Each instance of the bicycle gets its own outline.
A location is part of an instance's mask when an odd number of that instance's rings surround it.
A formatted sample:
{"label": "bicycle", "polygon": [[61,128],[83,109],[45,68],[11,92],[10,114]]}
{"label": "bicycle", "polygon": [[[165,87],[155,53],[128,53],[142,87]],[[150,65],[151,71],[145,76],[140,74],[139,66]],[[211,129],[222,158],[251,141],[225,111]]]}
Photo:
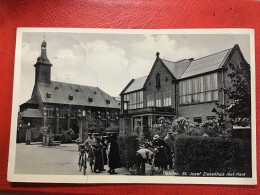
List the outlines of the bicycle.
{"label": "bicycle", "polygon": [[79,171],[81,171],[83,167],[83,173],[85,176],[86,174],[87,165],[87,161],[86,152],[85,145],[81,144],[79,144],[79,161],[78,163],[79,167]]}

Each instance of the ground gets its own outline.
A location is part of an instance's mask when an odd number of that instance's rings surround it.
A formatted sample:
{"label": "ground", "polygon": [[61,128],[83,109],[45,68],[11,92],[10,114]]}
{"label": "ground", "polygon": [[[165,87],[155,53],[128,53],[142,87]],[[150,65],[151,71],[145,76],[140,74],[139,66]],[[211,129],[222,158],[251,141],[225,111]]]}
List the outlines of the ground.
{"label": "ground", "polygon": [[[79,155],[78,150],[78,144],[62,144],[61,146],[49,147],[45,147],[39,144],[26,145],[23,143],[16,145],[15,174],[31,174],[68,175],[79,175],[84,173],[80,172],[78,168],[78,159]],[[126,168],[119,168],[115,170],[119,174],[130,174]],[[87,172],[88,175],[99,174],[103,175],[108,174],[106,171],[99,173],[94,173],[90,171],[90,167],[88,165]],[[108,166],[105,166],[105,169],[108,170]]]}
{"label": "ground", "polygon": [[[58,146],[49,147],[43,146],[39,143],[34,143],[30,145],[26,145],[23,143],[21,143],[16,145],[15,173],[16,174],[30,174],[53,175],[79,175],[84,173],[79,171],[78,162],[79,155],[78,150],[78,145],[74,143],[75,144],[62,144]],[[88,163],[87,171],[87,175],[110,175],[107,173],[108,167],[106,164],[105,167],[106,170],[101,173],[95,173],[91,172],[90,168]],[[125,167],[116,169],[116,172],[121,175],[130,175],[130,172]],[[173,176],[174,174],[173,170],[169,171],[165,171],[164,174],[158,174],[158,170],[156,168],[155,175],[166,175]],[[151,171],[150,170],[150,165],[146,164],[146,174],[150,175]]]}

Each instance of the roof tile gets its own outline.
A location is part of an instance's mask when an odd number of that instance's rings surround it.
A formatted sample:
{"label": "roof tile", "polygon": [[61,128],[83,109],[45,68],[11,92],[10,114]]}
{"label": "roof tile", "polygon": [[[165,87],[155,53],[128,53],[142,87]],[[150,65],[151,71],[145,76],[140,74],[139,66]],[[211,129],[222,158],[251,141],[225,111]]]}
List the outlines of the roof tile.
{"label": "roof tile", "polygon": [[188,67],[184,73],[181,77],[181,78],[185,78],[212,71],[220,68],[223,64],[230,53],[232,49],[232,48],[211,55],[200,58],[191,62],[191,63]]}
{"label": "roof tile", "polygon": [[138,78],[133,81],[133,83],[131,83],[131,85],[126,89],[124,93],[128,93],[134,91],[142,89],[147,78],[147,76],[143,76],[145,77]]}
{"label": "roof tile", "polygon": [[[120,108],[120,106],[113,96],[112,97],[97,87],[86,86],[75,84],[66,83],[54,81],[53,81],[49,84],[42,84],[40,83],[38,84],[40,93],[42,98],[42,102],[47,103],[64,104],[75,105],[90,106],[99,107]],[[52,94],[50,98],[49,99],[46,95],[48,93]],[[90,97],[94,98],[92,102],[89,101],[89,97]],[[107,104],[106,100],[109,99],[111,104]],[[70,94],[71,96],[72,94],[73,98],[71,101],[69,98]]]}

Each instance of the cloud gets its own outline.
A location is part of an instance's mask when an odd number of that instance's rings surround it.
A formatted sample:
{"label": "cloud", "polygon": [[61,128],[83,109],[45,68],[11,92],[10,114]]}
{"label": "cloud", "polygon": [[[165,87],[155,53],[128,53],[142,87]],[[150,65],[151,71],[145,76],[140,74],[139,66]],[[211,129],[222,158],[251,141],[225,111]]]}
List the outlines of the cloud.
{"label": "cloud", "polygon": [[54,79],[64,82],[68,82],[92,86],[97,86],[109,94],[114,96],[118,96],[124,84],[117,81],[124,80],[127,65],[128,66],[129,62],[126,56],[125,50],[117,46],[102,40],[97,40],[93,42],[89,42],[85,44],[76,44],[71,48],[65,48],[57,50],[57,59],[54,63],[53,69]]}
{"label": "cloud", "polygon": [[129,67],[129,73],[135,78],[143,76],[148,75],[151,68],[156,58],[156,52],[160,52],[160,58],[166,59],[172,61],[178,61],[182,59],[196,58],[207,53],[208,52],[202,49],[196,50],[192,50],[191,48],[178,46],[178,42],[174,39],[170,39],[168,35],[144,35],[142,40],[134,42],[130,44],[129,53],[132,59],[131,59]]}
{"label": "cloud", "polygon": [[[103,39],[101,36],[89,41],[77,37],[71,38],[70,36],[49,38],[47,50],[48,57],[53,65],[52,68],[52,80],[91,86],[96,86],[113,96],[118,96],[131,79],[148,75],[151,68],[156,58],[156,52],[159,51],[161,58],[173,61],[177,61],[186,58],[196,58],[206,54],[204,50],[198,49],[194,50],[189,47],[181,47],[177,40],[167,35],[138,35],[130,41],[126,40],[120,42],[115,35],[112,39]],[[22,103],[30,98],[34,83],[34,71],[33,65],[36,63],[37,58],[40,54],[40,45],[39,40],[30,40],[22,44],[22,75],[21,86],[27,86],[21,101]],[[33,76],[25,76],[27,75],[33,75]]]}
{"label": "cloud", "polygon": [[[22,92],[20,96],[19,97],[19,102],[22,103],[30,99],[34,84],[35,79],[34,75],[34,66],[33,66],[37,61],[37,57],[39,57],[40,53],[40,52],[35,50],[31,48],[30,44],[26,42],[25,41],[22,45],[21,52],[21,62],[22,66],[21,71],[21,76],[20,85],[22,88]],[[26,85],[26,89],[24,88]]]}

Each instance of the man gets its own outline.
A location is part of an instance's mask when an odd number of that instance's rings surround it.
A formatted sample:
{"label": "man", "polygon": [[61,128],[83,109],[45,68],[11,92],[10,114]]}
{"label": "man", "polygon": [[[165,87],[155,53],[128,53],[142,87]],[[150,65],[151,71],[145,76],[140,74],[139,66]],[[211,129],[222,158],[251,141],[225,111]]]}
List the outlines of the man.
{"label": "man", "polygon": [[139,149],[136,153],[136,165],[138,170],[137,170],[139,175],[145,175],[145,164],[146,162],[150,164],[151,164],[151,162],[153,158],[153,152],[150,150],[146,148],[143,148]]}
{"label": "man", "polygon": [[91,133],[88,134],[88,139],[82,144],[85,145],[86,149],[87,149],[89,162],[91,169],[92,172],[93,170],[94,158],[93,147],[94,143],[95,145],[95,140],[93,134]]}
{"label": "man", "polygon": [[164,139],[164,142],[167,144],[168,148],[167,147],[166,152],[168,157],[168,161],[169,167],[171,169],[173,169],[173,164],[172,157],[174,153],[174,147],[175,139],[171,131],[169,131]]}

